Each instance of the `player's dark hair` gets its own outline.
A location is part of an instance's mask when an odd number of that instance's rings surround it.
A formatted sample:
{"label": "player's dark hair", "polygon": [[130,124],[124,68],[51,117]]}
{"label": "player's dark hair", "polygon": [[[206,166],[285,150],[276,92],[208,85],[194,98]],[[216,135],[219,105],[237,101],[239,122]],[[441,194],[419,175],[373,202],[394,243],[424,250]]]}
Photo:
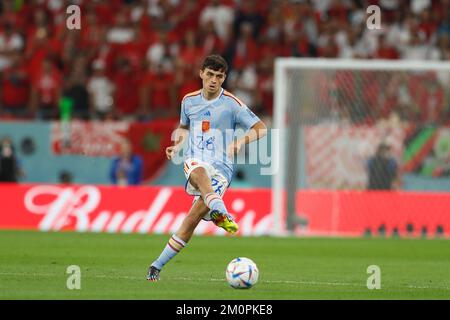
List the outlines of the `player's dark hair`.
{"label": "player's dark hair", "polygon": [[207,68],[211,69],[215,71],[218,71],[226,73],[228,70],[228,65],[224,58],[219,55],[208,55],[204,60],[202,66],[202,70],[204,70]]}

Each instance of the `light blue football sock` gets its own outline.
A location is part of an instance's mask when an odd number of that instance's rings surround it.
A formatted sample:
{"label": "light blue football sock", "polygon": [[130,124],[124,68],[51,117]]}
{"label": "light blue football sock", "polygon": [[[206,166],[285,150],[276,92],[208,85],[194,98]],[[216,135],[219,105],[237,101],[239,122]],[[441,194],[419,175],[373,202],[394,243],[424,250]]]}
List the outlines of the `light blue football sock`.
{"label": "light blue football sock", "polygon": [[227,214],[228,212],[222,199],[218,194],[214,193],[207,193],[205,197],[204,202],[208,208],[212,210],[216,210],[222,213]]}

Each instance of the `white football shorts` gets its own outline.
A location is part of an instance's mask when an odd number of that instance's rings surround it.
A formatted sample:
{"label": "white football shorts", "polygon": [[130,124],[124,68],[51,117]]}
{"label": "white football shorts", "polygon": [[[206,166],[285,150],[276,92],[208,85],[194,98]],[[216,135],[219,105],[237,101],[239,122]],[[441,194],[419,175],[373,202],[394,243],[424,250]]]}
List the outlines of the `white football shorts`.
{"label": "white football shorts", "polygon": [[[199,160],[194,158],[187,158],[184,163],[184,170],[185,176],[187,180],[185,187],[186,192],[191,195],[195,196],[193,202],[197,201],[201,196],[200,191],[193,186],[189,181],[189,176],[193,170],[199,167],[203,167],[211,180],[211,184],[214,191],[216,193],[222,198],[225,192],[228,187],[229,183],[225,177],[216,169],[208,163]],[[202,218],[205,220],[211,220],[210,215],[210,211]]]}

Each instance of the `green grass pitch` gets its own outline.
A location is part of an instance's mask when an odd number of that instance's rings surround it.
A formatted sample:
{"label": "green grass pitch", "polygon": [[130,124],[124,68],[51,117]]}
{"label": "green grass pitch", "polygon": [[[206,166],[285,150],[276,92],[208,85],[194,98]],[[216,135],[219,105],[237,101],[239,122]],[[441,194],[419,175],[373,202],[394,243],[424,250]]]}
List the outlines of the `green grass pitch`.
{"label": "green grass pitch", "polygon": [[[450,242],[445,240],[399,239],[347,239],[327,238],[219,237],[195,236],[184,250],[167,265],[161,274],[161,282],[153,283],[144,280],[148,266],[166,244],[169,235],[113,234],[75,233],[70,232],[48,233],[25,231],[0,231],[0,299],[216,299],[220,300],[241,299],[398,299],[450,299]],[[249,290],[237,290],[228,286],[225,279],[225,269],[228,262],[239,256],[249,257],[257,263],[260,271],[259,283]],[[81,270],[81,290],[67,290],[66,283],[69,276],[66,272],[68,265],[78,265]],[[381,270],[381,289],[369,290],[366,285],[369,275],[366,268],[370,265],[378,265]]]}

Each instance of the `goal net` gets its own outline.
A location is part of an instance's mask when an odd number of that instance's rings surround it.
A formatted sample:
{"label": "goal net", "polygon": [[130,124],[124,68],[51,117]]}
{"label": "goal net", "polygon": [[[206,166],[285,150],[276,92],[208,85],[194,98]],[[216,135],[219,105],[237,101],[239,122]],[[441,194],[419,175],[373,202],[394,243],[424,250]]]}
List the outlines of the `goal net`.
{"label": "goal net", "polygon": [[[450,176],[450,135],[448,127],[450,116],[449,110],[450,62],[312,59],[278,58],[275,64],[275,96],[273,129],[277,130],[279,152],[273,155],[278,172],[272,176],[272,208],[274,216],[273,232],[279,235],[289,231],[298,231],[311,220],[311,215],[318,215],[330,210],[330,227],[323,227],[324,234],[337,235],[343,209],[342,201],[350,201],[346,206],[358,205],[354,202],[355,197],[343,198],[342,194],[349,191],[359,192],[370,189],[389,189],[404,190],[412,187],[404,184],[404,175],[433,178]],[[329,208],[318,213],[311,207],[305,214],[301,195],[306,194],[310,197],[304,201],[308,204],[311,198],[318,195],[331,198]],[[370,160],[380,152],[391,158],[385,168],[377,168],[375,161]],[[320,200],[314,204],[320,207]],[[414,187],[421,189],[420,183]],[[415,230],[421,229],[417,224]]]}

